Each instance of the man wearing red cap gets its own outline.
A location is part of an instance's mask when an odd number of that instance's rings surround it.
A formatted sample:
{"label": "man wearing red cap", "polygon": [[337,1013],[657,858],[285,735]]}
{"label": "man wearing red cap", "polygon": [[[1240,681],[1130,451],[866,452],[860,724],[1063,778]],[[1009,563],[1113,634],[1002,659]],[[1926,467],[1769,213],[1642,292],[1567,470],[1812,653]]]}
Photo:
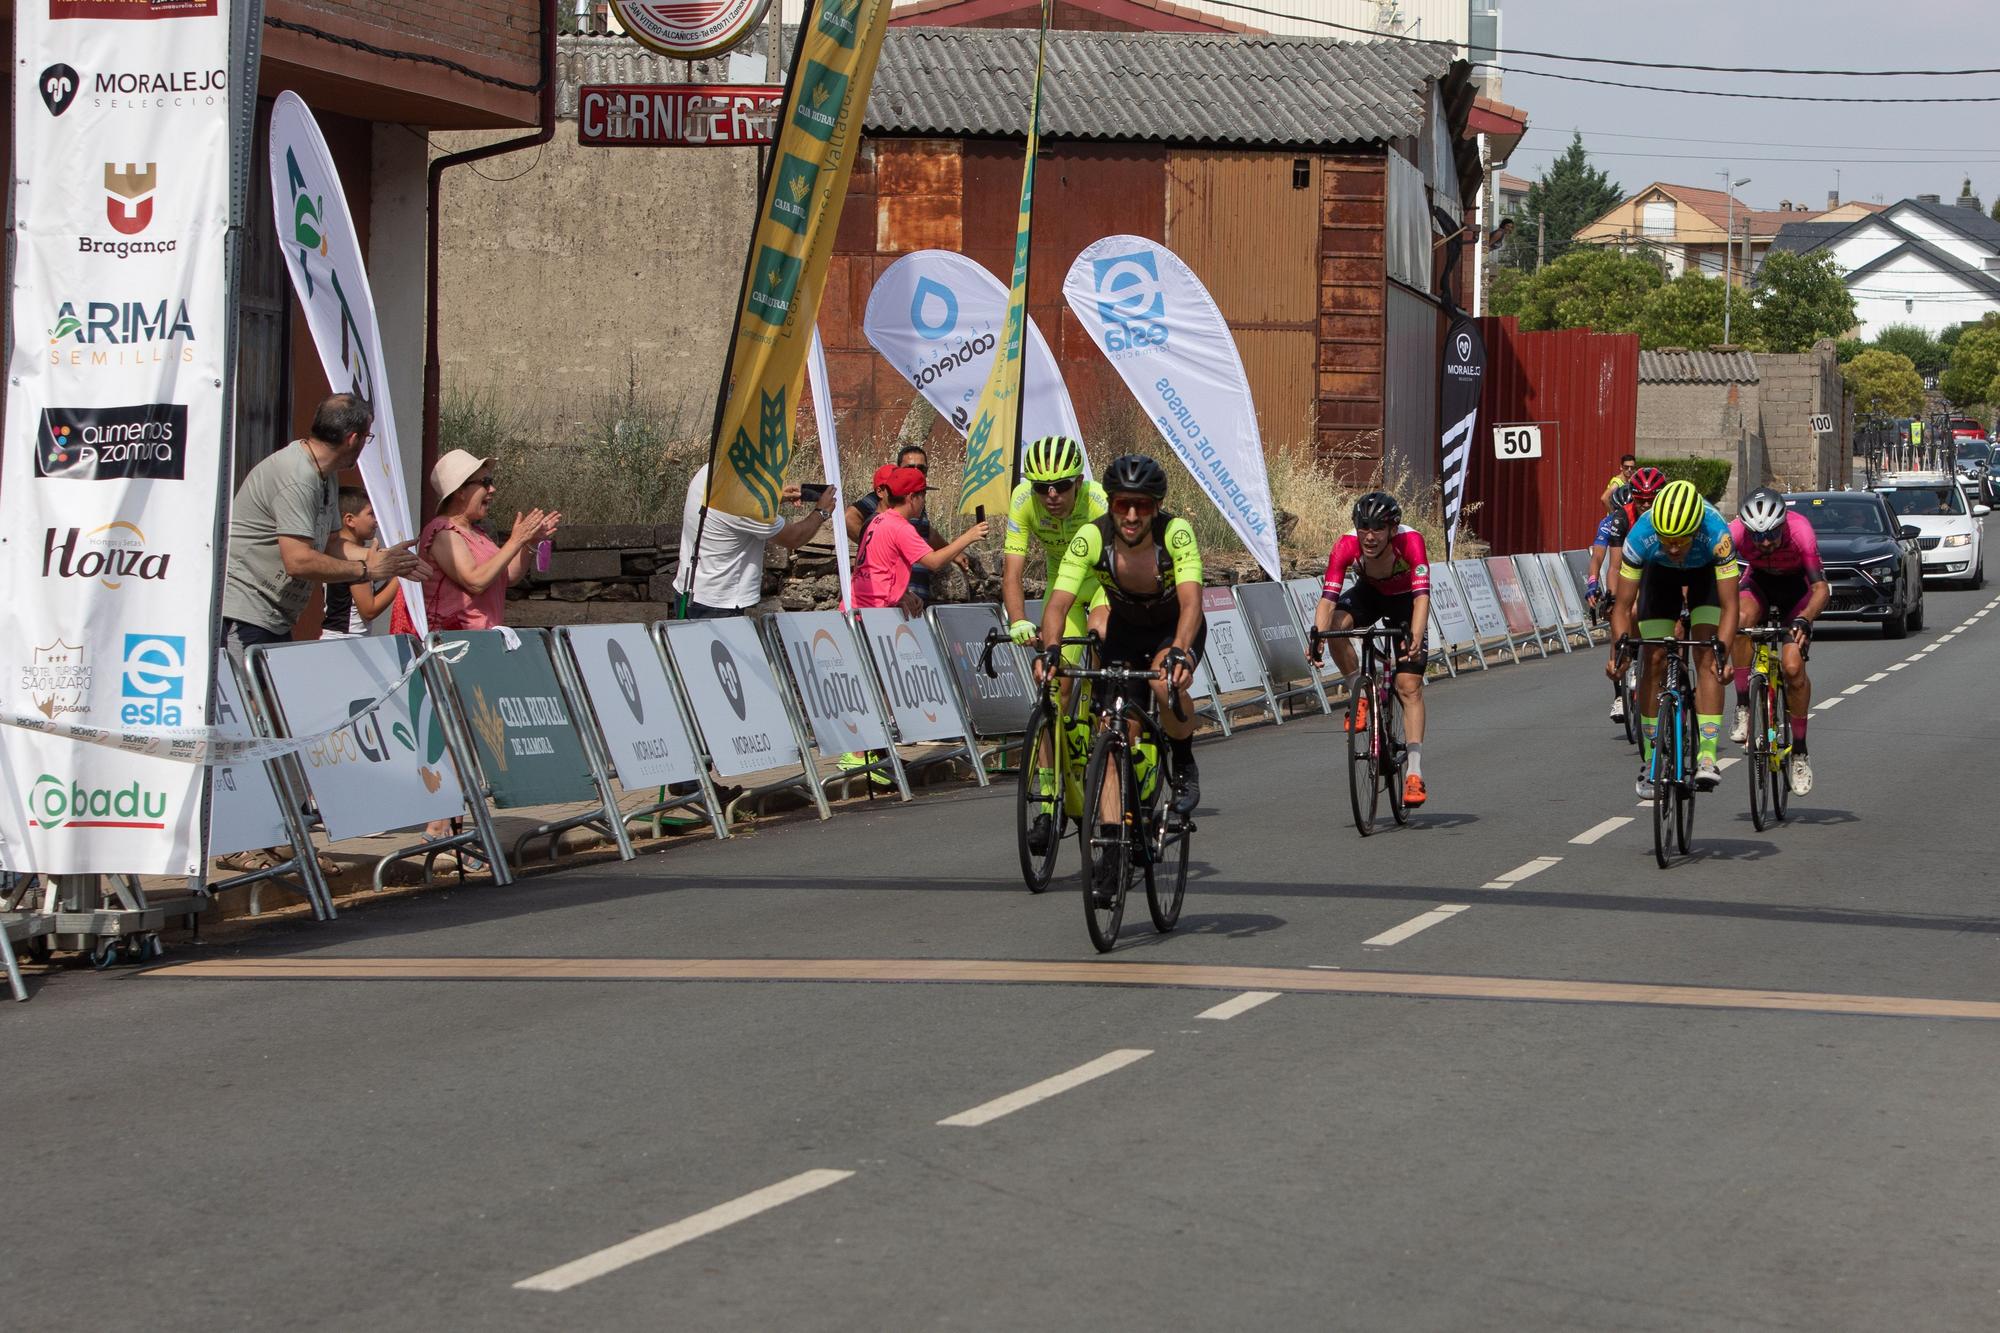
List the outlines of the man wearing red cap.
{"label": "man wearing red cap", "polygon": [[884,501],[862,532],[853,583],[853,595],[856,608],[902,607],[910,615],[918,614],[922,607],[908,591],[914,565],[935,573],[956,559],[969,547],[986,536],[989,524],[984,519],[971,525],[958,538],[935,551],[914,524],[924,513],[928,488],[926,474],[915,467],[884,466],[875,473],[874,488]]}

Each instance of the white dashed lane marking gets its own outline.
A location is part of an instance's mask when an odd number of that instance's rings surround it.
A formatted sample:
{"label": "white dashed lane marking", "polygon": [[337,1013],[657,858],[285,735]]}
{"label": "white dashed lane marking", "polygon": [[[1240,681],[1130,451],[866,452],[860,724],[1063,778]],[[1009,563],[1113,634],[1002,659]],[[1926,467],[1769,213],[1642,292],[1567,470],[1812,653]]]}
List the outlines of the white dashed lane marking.
{"label": "white dashed lane marking", "polygon": [[1486,889],[1507,889],[1561,862],[1562,857],[1543,856],[1530,861],[1482,885]]}
{"label": "white dashed lane marking", "polygon": [[1443,905],[1364,941],[1364,945],[1378,947],[1392,946],[1420,932],[1450,919],[1460,913],[1469,910],[1469,905]]}
{"label": "white dashed lane marking", "polygon": [[1150,1050],[1121,1048],[1075,1068],[937,1122],[940,1127],[980,1127],[1006,1115],[1033,1105],[1125,1067],[1152,1054]]}
{"label": "white dashed lane marking", "polygon": [[1265,991],[1249,991],[1214,1006],[1198,1014],[1196,1018],[1223,1021],[1233,1018],[1278,997],[1281,992]]}
{"label": "white dashed lane marking", "polygon": [[1591,845],[1633,821],[1632,817],[1620,816],[1607,819],[1581,834],[1569,840],[1572,845]]}

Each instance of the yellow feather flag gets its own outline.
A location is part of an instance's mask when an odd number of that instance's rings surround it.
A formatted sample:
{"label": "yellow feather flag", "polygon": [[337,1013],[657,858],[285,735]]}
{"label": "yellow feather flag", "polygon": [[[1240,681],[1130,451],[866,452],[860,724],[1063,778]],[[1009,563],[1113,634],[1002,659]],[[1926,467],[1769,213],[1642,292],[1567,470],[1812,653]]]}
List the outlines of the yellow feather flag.
{"label": "yellow feather flag", "polygon": [[783,119],[766,178],[757,228],[749,251],[738,316],[711,448],[707,505],[767,523],[777,516],[783,481],[793,453],[796,406],[834,240],[855,157],[860,150],[863,119],[892,0],[820,0],[803,22],[783,105]]}
{"label": "yellow feather flag", "polygon": [[983,510],[998,514],[1006,511],[1014,482],[1014,461],[1019,447],[1022,364],[1025,330],[1034,178],[1039,138],[1039,122],[1050,0],[1043,0],[1017,227],[1011,285],[1005,323],[992,368],[981,393],[967,437],[967,458],[962,480],[959,513],[970,514]]}

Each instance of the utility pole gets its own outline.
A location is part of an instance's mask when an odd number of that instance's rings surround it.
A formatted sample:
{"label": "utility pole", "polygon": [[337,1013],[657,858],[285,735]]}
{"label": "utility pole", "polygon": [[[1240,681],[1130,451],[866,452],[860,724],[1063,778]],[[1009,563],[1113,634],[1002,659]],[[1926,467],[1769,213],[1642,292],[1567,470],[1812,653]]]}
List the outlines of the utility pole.
{"label": "utility pole", "polygon": [[1546,216],[1538,211],[1537,216],[1537,259],[1536,268],[1538,272],[1545,263],[1546,241]]}
{"label": "utility pole", "polygon": [[1733,189],[1749,182],[1751,178],[1743,178],[1732,180],[1733,170],[1725,170],[1719,173],[1724,181],[1728,199],[1727,222],[1725,230],[1724,256],[1725,264],[1725,319],[1724,342],[1727,346],[1731,341],[1731,299],[1733,295],[1735,258],[1734,252]]}

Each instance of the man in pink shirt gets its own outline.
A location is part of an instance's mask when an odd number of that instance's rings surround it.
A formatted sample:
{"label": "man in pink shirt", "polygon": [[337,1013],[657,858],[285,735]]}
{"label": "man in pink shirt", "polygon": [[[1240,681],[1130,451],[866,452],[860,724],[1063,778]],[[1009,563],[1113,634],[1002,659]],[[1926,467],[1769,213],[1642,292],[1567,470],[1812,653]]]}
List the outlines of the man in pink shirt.
{"label": "man in pink shirt", "polygon": [[955,540],[935,551],[913,522],[924,514],[928,490],[926,474],[914,467],[891,467],[877,470],[874,487],[884,502],[862,531],[852,586],[855,608],[902,607],[908,615],[917,615],[922,608],[909,593],[912,568],[919,565],[933,572],[941,570],[988,533],[987,521],[975,522]]}

